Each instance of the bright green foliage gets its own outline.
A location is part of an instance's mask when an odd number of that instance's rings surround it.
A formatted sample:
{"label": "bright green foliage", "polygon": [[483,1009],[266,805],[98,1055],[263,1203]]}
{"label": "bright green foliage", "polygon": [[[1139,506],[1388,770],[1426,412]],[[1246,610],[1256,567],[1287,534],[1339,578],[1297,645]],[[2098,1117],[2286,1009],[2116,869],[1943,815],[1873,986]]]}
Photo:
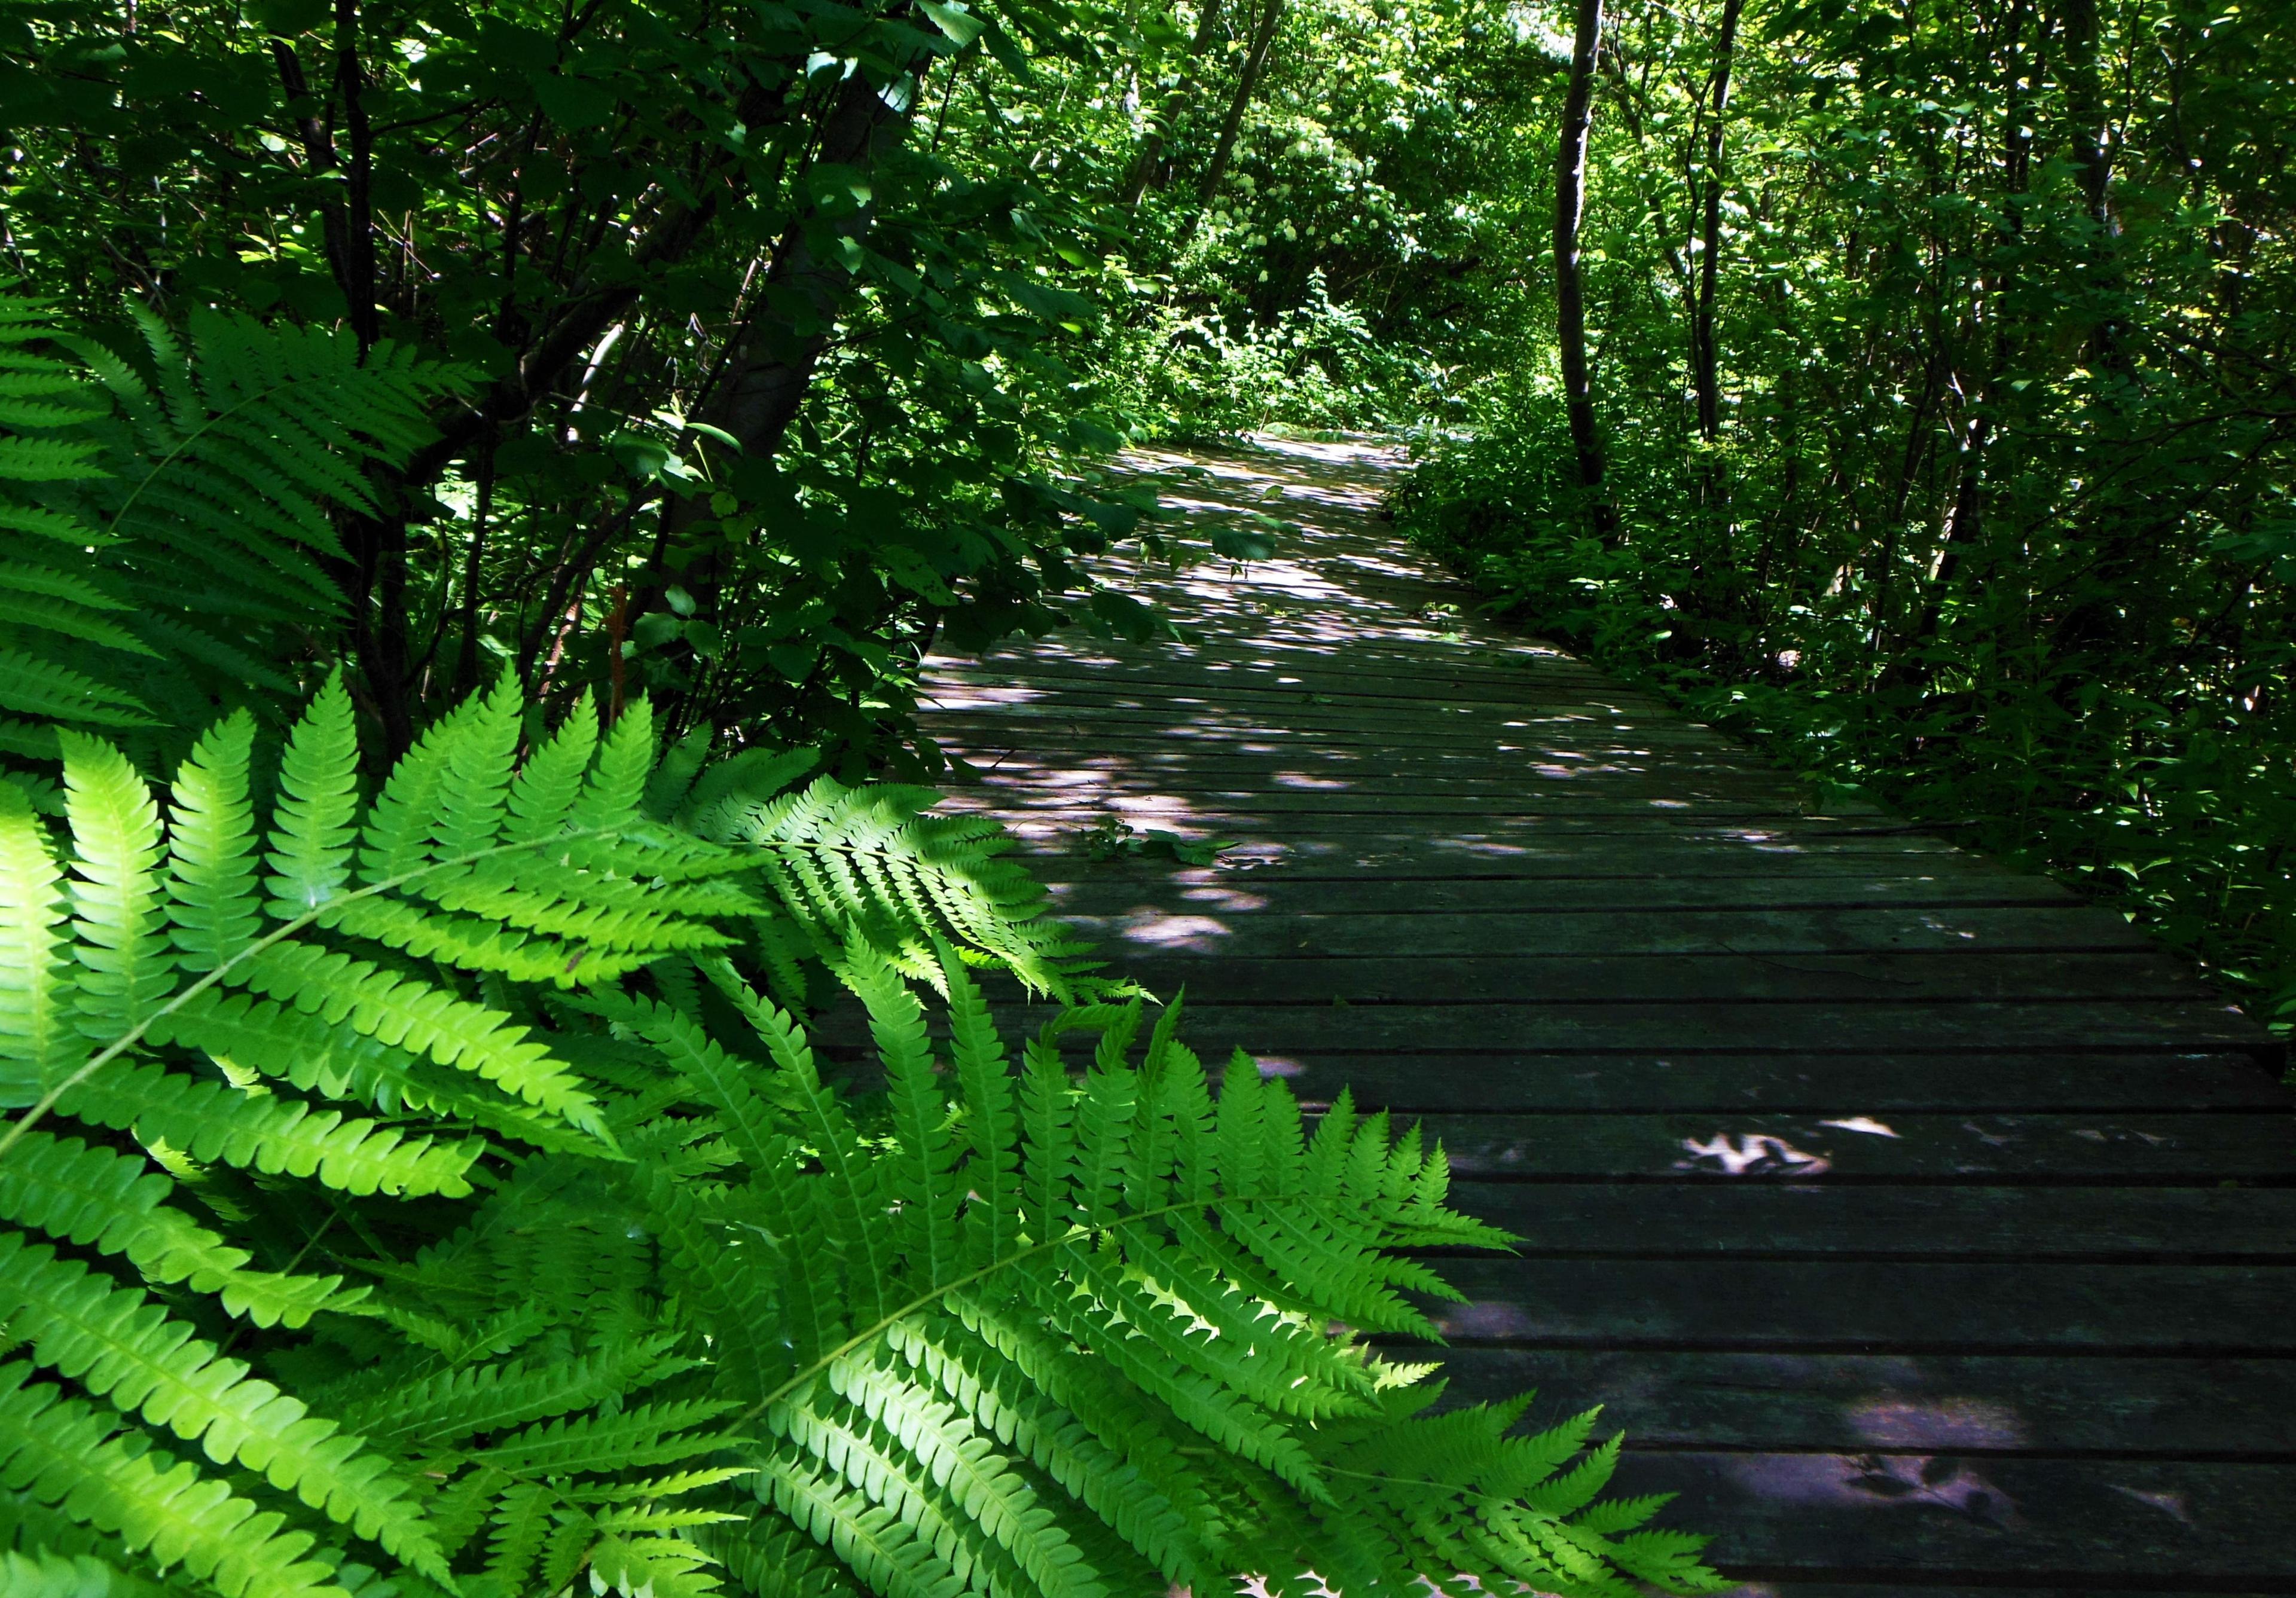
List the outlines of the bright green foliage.
{"label": "bright green foliage", "polygon": [[[1022,869],[1002,857],[1011,842],[995,824],[980,818],[924,815],[938,796],[928,790],[882,784],[857,791],[824,778],[802,790],[762,803],[698,794],[682,814],[704,837],[758,850],[798,938],[772,922],[758,930],[775,947],[823,955],[855,935],[890,952],[903,974],[937,982],[939,973],[931,948],[907,929],[943,924],[1037,991],[1068,996],[1085,949],[1040,917],[1046,895]],[[801,985],[791,996],[802,1003]]]}
{"label": "bright green foliage", "polygon": [[[14,1356],[0,1380],[0,1470],[23,1581],[128,1592],[158,1580],[230,1598],[347,1590],[353,1569],[382,1569],[406,1594],[711,1593],[1119,1594],[1258,1572],[1274,1591],[1417,1592],[1423,1575],[1623,1595],[1633,1578],[1702,1591],[1693,1538],[1630,1531],[1656,1504],[1596,1504],[1615,1451],[1580,1455],[1592,1416],[1541,1438],[1507,1438],[1521,1408],[1423,1414],[1440,1386],[1375,1354],[1366,1335],[1432,1336],[1414,1298],[1446,1290],[1402,1250],[1505,1241],[1446,1208],[1443,1158],[1341,1102],[1315,1128],[1239,1054],[1218,1096],[1166,1011],[1137,1061],[1142,1001],[1076,1004],[1029,1043],[1015,1076],[969,964],[1072,989],[1070,951],[1039,930],[992,832],[920,817],[916,793],[815,786],[774,798],[806,760],[733,761],[740,778],[653,769],[643,701],[601,736],[589,707],[519,760],[524,717],[503,692],[474,699],[432,728],[364,800],[344,690],[330,683],[291,730],[270,802],[252,794],[248,717],[200,738],[163,804],[109,745],[67,732],[60,819],[12,805],[0,903],[25,957],[11,966],[13,1123],[0,1142],[0,1316]],[[808,967],[856,995],[887,1086],[856,1097],[826,1076],[800,1021],[756,985]],[[947,1005],[942,1040],[911,983],[920,959]],[[1063,1048],[1097,1036],[1080,1076]]]}

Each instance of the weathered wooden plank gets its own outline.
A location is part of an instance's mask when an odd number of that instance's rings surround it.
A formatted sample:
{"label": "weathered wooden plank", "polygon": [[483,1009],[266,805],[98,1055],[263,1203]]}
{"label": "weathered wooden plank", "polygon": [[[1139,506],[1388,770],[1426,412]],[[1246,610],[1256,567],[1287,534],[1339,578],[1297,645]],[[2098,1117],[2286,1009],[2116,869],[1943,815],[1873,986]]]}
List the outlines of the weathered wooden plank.
{"label": "weathered wooden plank", "polygon": [[[1159,781],[1180,784],[1174,792],[1226,786],[1250,791],[1395,791],[1442,794],[1596,792],[1657,795],[1674,788],[1689,793],[1800,791],[1805,785],[1784,773],[1725,753],[1687,755],[1680,760],[1529,761],[1518,752],[1441,747],[1427,750],[1399,743],[1382,750],[1346,746],[1275,751],[1193,742],[1124,752],[1086,747],[1074,737],[1053,746],[1024,746],[1005,739],[987,740],[966,756],[980,769],[964,784],[1016,786],[1128,783],[1145,788]],[[941,740],[944,750],[964,752],[963,741]]]}
{"label": "weathered wooden plank", "polygon": [[[1217,867],[1231,881],[1284,880],[1533,880],[1615,873],[1628,861],[1641,862],[1650,876],[1742,877],[1755,872],[1868,873],[1972,857],[1948,842],[1921,833],[1806,838],[1759,835],[1725,840],[1675,837],[1661,833],[1637,835],[1629,847],[1611,835],[1556,835],[1505,843],[1354,837],[1246,840],[1219,852]],[[1014,838],[1011,852],[1046,874],[1072,875],[1082,869],[1124,871],[1126,864],[1094,860],[1085,831],[1055,829]]]}
{"label": "weathered wooden plank", "polygon": [[1533,1389],[1543,1396],[1538,1414],[1602,1405],[1603,1430],[1620,1430],[1636,1447],[1720,1447],[1988,1455],[2231,1456],[2296,1463],[2286,1417],[2296,1411],[2296,1360],[2157,1358],[1762,1353],[1682,1353],[1480,1348],[1397,1351],[1403,1358],[1443,1358],[1452,1401],[1490,1401]]}
{"label": "weathered wooden plank", "polygon": [[1621,1182],[1604,1176],[1587,1181],[1526,1183],[1461,1180],[1451,1190],[1457,1207],[1517,1234],[1527,1254],[1632,1258],[1878,1256],[1962,1259],[2296,1264],[2296,1187],[2237,1185],[2208,1172],[2195,1186],[2112,1186],[2119,1171],[2107,1168],[2094,1185],[1832,1184],[1812,1181]]}
{"label": "weathered wooden plank", "polygon": [[1595,702],[1556,707],[1459,705],[1372,709],[1316,703],[1308,694],[1292,707],[1224,706],[1210,700],[1151,695],[1097,694],[1020,686],[1004,689],[982,687],[940,694],[928,703],[935,721],[947,717],[952,725],[1062,723],[1141,730],[1186,729],[1290,738],[1316,733],[1340,742],[1379,742],[1414,744],[1547,742],[1567,749],[1584,740],[1618,740],[1627,743],[1707,746],[1720,742],[1711,729],[1667,715]]}
{"label": "weathered wooden plank", "polygon": [[1811,819],[1785,787],[1734,793],[1692,791],[1614,792],[1593,784],[1572,790],[1509,790],[1471,794],[1310,792],[1278,785],[1246,790],[1204,783],[1182,796],[1160,782],[1153,791],[1128,791],[1106,783],[1043,781],[1030,783],[1006,782],[949,789],[937,807],[946,813],[985,813],[1013,819],[1051,817],[1087,823],[1106,813],[1148,825],[1218,824],[1231,818],[1242,824],[1307,821],[1317,826],[1347,824],[1345,818],[1376,817],[1386,825],[1421,818],[1435,828],[1456,824],[1459,818],[1498,820],[1655,815],[1662,819]]}
{"label": "weathered wooden plank", "polygon": [[1555,690],[1627,698],[1667,708],[1653,696],[1561,654],[1529,654],[1489,667],[1454,661],[1446,651],[1422,648],[1359,656],[1264,645],[1264,641],[1242,635],[1201,645],[1096,651],[1054,644],[1005,651],[975,660],[936,655],[925,662],[923,682],[960,686],[1082,679],[1102,684],[1168,685],[1184,691],[1227,688],[1278,693],[1339,692],[1407,699],[1449,699],[1514,704]]}
{"label": "weathered wooden plank", "polygon": [[1073,862],[1037,871],[1058,914],[1111,920],[1131,915],[1184,914],[1277,919],[1309,915],[1466,917],[1495,913],[1562,914],[1626,910],[1682,911],[1939,910],[2079,905],[2071,889],[2046,879],[2007,873],[1971,857],[1930,856],[1903,873],[1837,875],[1798,872],[1789,875],[1753,865],[1741,876],[1663,879],[1637,873],[1540,879],[1301,880],[1286,874],[1256,873],[1233,877],[1210,867],[1133,871],[1115,863]]}
{"label": "weathered wooden plank", "polygon": [[1689,1045],[1718,1049],[1798,1049],[1856,1043],[1882,1051],[1909,1045],[1990,1051],[2005,1047],[2104,1045],[2189,1048],[2246,1044],[2275,1047],[2259,1025],[2229,1004],[2113,1002],[1931,1004],[1812,1002],[1613,1004],[1596,1000],[1583,1004],[1438,1006],[1390,1004],[1344,1006],[1194,1005],[1198,1038],[1276,1053],[1342,1044],[1358,1050],[1422,1050],[1428,1037],[1449,1033],[1464,1048],[1499,1053],[1579,1048],[1643,1052]]}
{"label": "weathered wooden plank", "polygon": [[1469,1302],[1432,1306],[1430,1317],[1447,1342],[1531,1347],[1725,1351],[2167,1354],[2282,1358],[2296,1354],[2296,1318],[2287,1314],[2296,1266],[1942,1263],[1899,1258],[1789,1261],[1756,1259],[1595,1262],[1581,1258],[1478,1257],[1444,1260],[1440,1273]]}
{"label": "weathered wooden plank", "polygon": [[1696,748],[1677,751],[1620,738],[1530,739],[1515,736],[1489,742],[1405,744],[1381,739],[1353,741],[1308,735],[1265,734],[1261,729],[1195,725],[1155,729],[1095,726],[1088,722],[1046,724],[1041,733],[1000,724],[954,725],[929,722],[922,730],[966,765],[950,781],[965,781],[1012,761],[1097,759],[1149,769],[1192,773],[1242,765],[1319,775],[1343,775],[1351,771],[1467,773],[1497,781],[1547,775],[1567,778],[1611,772],[1660,772],[1680,760],[1687,782],[1702,774],[1749,777],[1762,774],[1760,766],[1720,750]]}
{"label": "weathered wooden plank", "polygon": [[1488,1053],[1459,1049],[1448,1036],[1436,1036],[1411,1052],[1366,1055],[1341,1042],[1324,1051],[1254,1052],[1262,1075],[1283,1078],[1304,1103],[1327,1103],[1345,1086],[1361,1105],[1416,1114],[1440,1111],[1767,1111],[1824,1116],[1921,1111],[2083,1112],[2289,1107],[2292,1098],[2272,1066],[2248,1053],[2038,1050],[2022,1053],[1875,1053],[1847,1037],[1834,1051],[1763,1054],[1691,1052],[1660,1055],[1575,1053]]}
{"label": "weathered wooden plank", "polygon": [[1715,1178],[1808,1181],[2034,1179],[2207,1182],[2231,1179],[2282,1180],[2296,1170],[2296,1122],[2280,1113],[2165,1115],[2136,1113],[2079,1115],[1894,1112],[1885,1120],[1869,1114],[1424,1114],[1427,1135],[1442,1138],[1456,1174],[1486,1179]]}
{"label": "weathered wooden plank", "polygon": [[1165,950],[1232,957],[1279,954],[1375,957],[1406,950],[1416,959],[1487,955],[1589,955],[1631,949],[1639,955],[1731,955],[1774,957],[1841,952],[1947,950],[2003,954],[2019,951],[2149,951],[2154,947],[2120,918],[2103,909],[2076,904],[2000,906],[1983,906],[1724,909],[1698,907],[1641,910],[1587,910],[1570,914],[1492,911],[1471,916],[1390,918],[1380,915],[1240,914],[1195,906],[1100,916],[1063,914],[1063,922],[1084,936],[1105,941],[1111,954]]}
{"label": "weathered wooden plank", "polygon": [[1267,769],[1238,778],[1199,770],[1112,771],[1103,767],[1004,766],[947,789],[947,797],[993,808],[1005,805],[1020,810],[1050,806],[1090,805],[1123,811],[1204,808],[1271,813],[1379,807],[1394,815],[1509,814],[1650,807],[1655,799],[1693,811],[1731,807],[1772,814],[1810,815],[1817,812],[1800,787],[1783,781],[1755,777],[1632,774],[1600,779],[1546,780],[1513,775],[1475,781],[1412,776],[1316,774],[1270,763]]}
{"label": "weathered wooden plank", "polygon": [[[1551,841],[1570,841],[1583,851],[1595,849],[1629,854],[1649,840],[1713,840],[1717,849],[1736,845],[1788,848],[1878,837],[1896,844],[1900,830],[1854,818],[1822,818],[1780,812],[1769,815],[1707,816],[1652,807],[1578,815],[1476,816],[1405,816],[1372,813],[1270,815],[1230,809],[1150,818],[1157,828],[1190,840],[1224,837],[1301,851],[1313,848],[1449,849],[1464,853],[1505,854]],[[988,815],[1022,840],[1080,840],[1110,819],[1110,810],[1094,804],[1034,811],[969,803],[960,792],[936,807],[942,813]],[[1608,845],[1577,840],[1619,840]]]}
{"label": "weathered wooden plank", "polygon": [[1769,1584],[1801,1577],[1857,1579],[1861,1595],[1890,1591],[1890,1581],[1975,1580],[1999,1593],[2003,1582],[2066,1585],[2091,1598],[2106,1590],[2196,1587],[2287,1593],[2296,1582],[2296,1543],[2279,1534],[2286,1504],[2296,1500],[2296,1467],[2285,1465],[1972,1458],[1947,1455],[1751,1452],[1633,1454],[1616,1483],[1620,1491],[1677,1493],[1669,1522],[1719,1531],[1707,1556],[1730,1573]]}
{"label": "weathered wooden plank", "polygon": [[1592,702],[1669,718],[1676,714],[1663,701],[1589,672],[1525,670],[1511,678],[1406,677],[1340,660],[1285,672],[1233,662],[1206,663],[1193,670],[1178,660],[1081,667],[1048,656],[1019,671],[931,663],[919,688],[926,703],[962,701],[979,692],[996,692],[1023,680],[1031,690],[1151,699],[1159,702],[1214,702],[1242,705],[1324,703],[1385,710],[1423,709],[1430,706],[1487,706],[1511,711],[1532,704]]}
{"label": "weathered wooden plank", "polygon": [[[1208,962],[1191,950],[1162,950],[1144,938],[1121,956],[1125,973],[1159,993],[1186,989],[1199,1002],[1385,1004],[1578,1003],[1595,994],[1619,1004],[1699,1000],[1926,999],[1949,1004],[1984,999],[2209,999],[2214,995],[2195,972],[2156,951],[2012,953],[1970,947],[1800,954],[1780,957],[1738,954],[1555,955],[1528,950],[1506,954],[1332,956],[1295,952],[1271,956],[1233,954]],[[1295,924],[1269,917],[1252,925],[1279,948]],[[1171,928],[1169,918],[1132,918],[1143,934]],[[1188,918],[1191,943],[1212,938]],[[1412,930],[1390,924],[1384,929],[1400,942]]]}
{"label": "weathered wooden plank", "polygon": [[1725,748],[1710,730],[1690,724],[1581,712],[1524,712],[1510,717],[1476,717],[1464,711],[1413,718],[1398,715],[1395,725],[1365,725],[1345,715],[1300,713],[1278,718],[1197,707],[1073,705],[1047,701],[1030,704],[938,707],[925,728],[938,736],[944,726],[958,742],[989,735],[1057,748],[1061,733],[1116,750],[1184,741],[1280,750],[1317,747],[1526,754],[1584,758],[1618,755],[1655,755],[1681,749],[1718,757]]}

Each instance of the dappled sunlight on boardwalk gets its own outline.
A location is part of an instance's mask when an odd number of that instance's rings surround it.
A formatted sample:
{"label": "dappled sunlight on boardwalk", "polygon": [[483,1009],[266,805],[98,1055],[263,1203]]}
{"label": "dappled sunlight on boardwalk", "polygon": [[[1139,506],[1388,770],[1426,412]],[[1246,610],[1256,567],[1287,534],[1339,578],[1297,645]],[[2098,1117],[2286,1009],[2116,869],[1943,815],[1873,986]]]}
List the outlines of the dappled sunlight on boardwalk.
{"label": "dappled sunlight on boardwalk", "polygon": [[[2261,1029],[2114,916],[1865,807],[1821,808],[1789,775],[1549,645],[1496,627],[1375,519],[1387,454],[1347,444],[1290,444],[1204,460],[1144,452],[1128,467],[1186,512],[1177,563],[1111,561],[1111,576],[1166,605],[1187,640],[1135,647],[1078,635],[930,665],[925,728],[965,764],[947,805],[1007,822],[1062,915],[1156,993],[1186,990],[1193,1038],[1210,1060],[1234,1045],[1314,1110],[1348,1085],[1359,1103],[1422,1119],[1446,1148],[1462,1202],[1526,1239],[1520,1256],[1442,1261],[1466,1301],[1437,1307],[1458,1398],[1538,1388],[1542,1422],[1599,1402],[1629,1437],[1621,1487],[1684,1494],[1678,1523],[1724,1529],[1716,1558],[1761,1577],[1746,1594],[2020,1586],[2069,1594],[2141,1577],[2160,1590],[2296,1591],[2284,1510],[2296,1501],[2296,1145]],[[1249,566],[1210,558],[1210,531],[1257,513],[1296,524]]]}

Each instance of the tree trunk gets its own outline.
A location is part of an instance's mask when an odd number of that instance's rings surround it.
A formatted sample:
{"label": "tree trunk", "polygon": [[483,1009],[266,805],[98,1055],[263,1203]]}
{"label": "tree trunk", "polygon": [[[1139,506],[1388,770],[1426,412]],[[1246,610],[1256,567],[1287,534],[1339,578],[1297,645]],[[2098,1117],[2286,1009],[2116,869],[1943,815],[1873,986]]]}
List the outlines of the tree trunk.
{"label": "tree trunk", "polygon": [[1217,193],[1227,168],[1246,110],[1263,70],[1285,7],[1285,0],[1268,0],[1252,39],[1210,160],[1200,182],[1197,208],[1190,214],[1182,234],[1183,242],[1191,236]]}
{"label": "tree trunk", "polygon": [[1595,530],[1607,545],[1618,542],[1617,518],[1606,496],[1603,455],[1593,410],[1587,346],[1579,235],[1584,212],[1587,155],[1602,18],[1602,0],[1578,0],[1573,53],[1560,135],[1553,240],[1559,345],[1567,410],[1579,483]]}
{"label": "tree trunk", "polygon": [[1715,326],[1725,152],[1725,121],[1736,33],[1743,0],[1726,0],[1719,25],[1710,88],[1710,114],[1707,127],[1701,257],[1693,325],[1693,375],[1701,436],[1710,445],[1719,436],[1718,361]]}
{"label": "tree trunk", "polygon": [[1735,37],[1743,0],[1726,0],[1717,36],[1706,117],[1699,258],[1692,315],[1691,362],[1698,430],[1706,449],[1697,459],[1693,478],[1698,515],[1694,588],[1700,603],[1713,612],[1726,614],[1737,608],[1740,595],[1727,483],[1718,451],[1720,403],[1716,324],[1726,145],[1726,122]]}
{"label": "tree trunk", "polygon": [[2089,357],[2095,365],[2111,372],[2126,367],[2121,328],[2112,307],[2122,287],[2118,258],[2117,225],[2111,201],[2112,160],[2095,0],[2063,0],[2058,20],[2063,41],[2060,70],[2070,123],[2070,151],[2087,214],[2095,230],[2091,250],[2095,290],[2105,300],[2089,334]]}
{"label": "tree trunk", "polygon": [[1181,68],[1179,78],[1145,128],[1139,149],[1127,179],[1121,199],[1127,209],[1136,209],[1151,184],[1168,138],[1193,96],[1196,69],[1216,34],[1223,8],[1222,0],[1203,0],[1200,21]]}
{"label": "tree trunk", "polygon": [[[697,418],[733,436],[748,459],[772,461],[802,406],[821,357],[830,346],[852,275],[834,256],[814,249],[824,219],[809,210],[791,224],[777,242],[759,301],[762,309],[730,348],[716,388],[696,410]],[[882,92],[858,73],[849,81],[821,127],[813,165],[848,167],[866,174],[906,135],[929,57],[914,57]],[[725,571],[723,545],[695,551],[688,531],[709,514],[706,496],[673,496],[661,509],[663,522],[645,582],[627,606],[631,623],[660,606],[672,582],[683,583],[705,617],[714,617]],[[840,243],[859,241],[872,225],[874,206],[866,204],[829,224],[826,232]],[[671,696],[665,706],[673,725],[684,709],[681,696]]]}
{"label": "tree trunk", "polygon": [[[776,309],[753,323],[730,355],[718,389],[701,409],[701,418],[734,436],[747,456],[772,459],[799,410],[820,357],[829,345],[851,275],[838,260],[816,254],[810,240],[820,218],[808,214],[791,225],[776,246],[762,299]],[[905,137],[916,86],[913,74],[905,74],[882,94],[857,73],[823,126],[813,164],[847,166],[865,173]],[[840,242],[858,239],[868,231],[874,209],[865,205],[831,228]],[[898,106],[887,99],[888,94],[906,96]]]}

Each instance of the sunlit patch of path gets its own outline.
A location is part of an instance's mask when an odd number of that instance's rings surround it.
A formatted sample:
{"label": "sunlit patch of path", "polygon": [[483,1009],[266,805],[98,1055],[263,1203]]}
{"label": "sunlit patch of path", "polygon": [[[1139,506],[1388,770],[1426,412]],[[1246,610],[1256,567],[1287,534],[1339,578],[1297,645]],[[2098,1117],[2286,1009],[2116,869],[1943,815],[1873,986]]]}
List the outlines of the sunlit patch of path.
{"label": "sunlit patch of path", "polygon": [[[1160,993],[1187,987],[1193,1039],[1209,1057],[1238,1043],[1312,1105],[1350,1083],[1359,1101],[1425,1119],[1450,1149],[1464,1202],[1527,1239],[1520,1257],[1446,1263],[1471,1301],[1443,1311],[1456,1394],[1539,1389],[1538,1420],[1597,1402],[1630,1438],[1624,1485],[1684,1495],[1673,1520],[1721,1531],[1714,1555],[1765,1594],[2295,1592],[2296,1138],[2265,1033],[2110,914],[1875,813],[1820,813],[1788,775],[1555,648],[1492,625],[1376,518],[1396,456],[1363,445],[1276,444],[1224,455],[1138,455],[1128,464],[1185,513],[1182,565],[1133,562],[1111,572],[1165,605],[1192,641],[1135,648],[1074,635],[932,664],[925,725],[973,770],[949,803],[1006,819],[1070,918]],[[1241,568],[1209,558],[1210,530],[1257,512],[1290,523],[1268,559]]]}

